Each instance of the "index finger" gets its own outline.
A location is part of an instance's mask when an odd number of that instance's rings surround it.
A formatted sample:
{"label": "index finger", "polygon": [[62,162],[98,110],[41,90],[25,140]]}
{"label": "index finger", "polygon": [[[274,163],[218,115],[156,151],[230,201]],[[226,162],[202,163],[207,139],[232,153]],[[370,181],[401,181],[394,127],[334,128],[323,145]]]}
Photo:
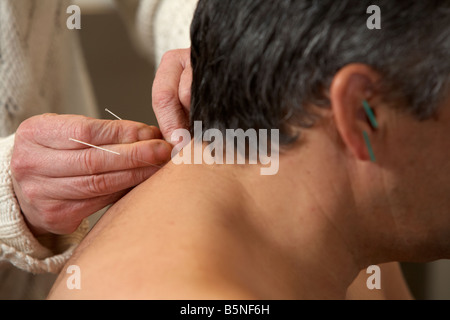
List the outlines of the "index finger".
{"label": "index finger", "polygon": [[70,138],[87,142],[96,145],[128,144],[146,140],[159,139],[162,137],[158,128],[141,123],[123,120],[101,120],[75,115],[63,115],[47,114],[29,119],[22,127],[22,131],[18,131],[19,134],[26,135],[30,139],[39,144],[54,149],[80,149],[85,148],[81,145],[68,143]]}

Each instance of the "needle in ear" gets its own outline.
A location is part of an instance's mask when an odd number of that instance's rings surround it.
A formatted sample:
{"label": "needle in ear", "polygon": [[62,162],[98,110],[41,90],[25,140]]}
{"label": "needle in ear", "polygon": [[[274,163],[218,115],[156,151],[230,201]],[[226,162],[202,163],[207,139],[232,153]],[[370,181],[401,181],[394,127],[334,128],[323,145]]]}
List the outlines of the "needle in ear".
{"label": "needle in ear", "polygon": [[373,128],[376,129],[378,128],[378,123],[375,116],[373,111],[369,104],[365,99],[363,102],[363,106],[366,113]]}
{"label": "needle in ear", "polygon": [[[378,123],[375,116],[373,111],[369,104],[365,99],[363,102],[363,106],[366,113],[373,128],[376,129],[378,128]],[[363,133],[364,138],[369,154],[370,158],[372,162],[376,162],[376,159],[368,133],[364,130]]]}

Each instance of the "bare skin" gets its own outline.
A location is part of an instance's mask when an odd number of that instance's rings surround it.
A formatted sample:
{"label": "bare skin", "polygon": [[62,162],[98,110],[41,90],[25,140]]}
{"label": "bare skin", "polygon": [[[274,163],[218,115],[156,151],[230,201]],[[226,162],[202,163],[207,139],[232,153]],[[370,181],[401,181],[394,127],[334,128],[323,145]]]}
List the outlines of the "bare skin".
{"label": "bare skin", "polygon": [[[368,276],[363,273],[354,281],[347,293],[347,288],[358,274],[358,267],[332,270],[325,269],[335,259],[339,260],[346,255],[330,257],[329,262],[317,258],[322,251],[333,252],[331,244],[337,240],[332,230],[314,209],[298,218],[296,233],[308,250],[301,249],[302,245],[292,239],[272,238],[267,226],[281,236],[290,227],[267,217],[275,217],[277,199],[280,195],[269,190],[270,181],[258,181],[259,191],[253,193],[242,183],[236,184],[236,176],[241,176],[243,168],[237,168],[239,174],[229,173],[235,171],[236,167],[186,166],[177,166],[169,164],[152,178],[138,187],[113,207],[88,236],[78,249],[68,265],[79,265],[82,271],[82,290],[67,290],[66,283],[69,275],[62,271],[49,299],[314,299],[318,298],[339,299],[382,299],[386,298],[407,299],[411,297],[398,269],[389,265],[383,266],[383,278],[391,276],[399,280],[398,285],[382,287],[381,291],[370,291],[364,286]],[[253,206],[260,196],[266,196],[266,192],[271,192],[273,203],[269,207]],[[327,237],[318,237],[319,241],[313,247],[308,244],[315,232],[319,234],[330,233]],[[294,259],[291,250],[304,252]],[[290,243],[292,248],[286,249],[284,241]]]}
{"label": "bare skin", "polygon": [[[155,79],[153,89],[153,108],[157,117],[163,134],[166,140],[170,142],[174,129],[184,128],[188,128],[191,93],[192,74],[191,61],[191,48],[183,49],[171,50],[165,54],[158,69]],[[402,272],[398,263],[389,263],[380,265],[382,272],[382,285],[380,290],[367,290],[366,282],[368,277],[366,270],[362,270],[358,276],[347,291],[347,299],[411,299],[412,297],[406,284],[403,277]]]}
{"label": "bare skin", "polygon": [[[68,275],[63,272],[49,297],[55,299],[75,298],[92,299],[116,298],[139,299],[344,299],[348,296],[359,297],[346,292],[359,273],[370,265],[394,261],[408,261],[421,262],[450,257],[449,175],[450,135],[450,99],[445,99],[436,117],[422,122],[386,104],[375,86],[381,76],[368,66],[355,64],[346,66],[336,74],[330,89],[331,109],[321,111],[321,119],[314,128],[302,130],[301,140],[280,155],[279,172],[273,176],[261,177],[259,165],[236,166],[178,165],[171,163],[116,204],[82,244],[68,265],[77,264],[82,270],[82,291],[69,291],[66,285]],[[369,100],[380,126],[375,130],[363,115],[362,100]],[[372,163],[362,131],[367,133],[378,159]],[[363,281],[354,288],[363,288]]]}

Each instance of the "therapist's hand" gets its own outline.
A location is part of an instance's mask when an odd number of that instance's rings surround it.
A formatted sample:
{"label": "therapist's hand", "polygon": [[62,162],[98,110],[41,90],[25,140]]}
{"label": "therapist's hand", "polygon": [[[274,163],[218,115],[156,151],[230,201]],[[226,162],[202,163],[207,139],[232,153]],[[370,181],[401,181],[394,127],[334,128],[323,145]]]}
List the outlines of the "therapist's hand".
{"label": "therapist's hand", "polygon": [[[147,179],[159,169],[146,163],[161,165],[169,161],[172,146],[163,140],[159,129],[131,121],[120,121],[98,120],[81,116],[47,114],[31,118],[22,123],[16,133],[14,150],[12,155],[11,168],[14,190],[25,218],[31,230],[36,236],[47,233],[66,234],[74,232],[85,218],[123,197],[129,190]],[[76,139],[120,153],[120,156],[85,146],[69,140],[71,138]]]}
{"label": "therapist's hand", "polygon": [[191,49],[180,49],[176,50],[168,51],[163,57],[160,65],[157,71],[153,87],[153,108],[155,113],[162,133],[165,139],[173,143],[179,143],[171,141],[171,137],[174,130],[181,129],[188,129],[189,125],[189,115],[191,95],[192,73],[190,55]]}

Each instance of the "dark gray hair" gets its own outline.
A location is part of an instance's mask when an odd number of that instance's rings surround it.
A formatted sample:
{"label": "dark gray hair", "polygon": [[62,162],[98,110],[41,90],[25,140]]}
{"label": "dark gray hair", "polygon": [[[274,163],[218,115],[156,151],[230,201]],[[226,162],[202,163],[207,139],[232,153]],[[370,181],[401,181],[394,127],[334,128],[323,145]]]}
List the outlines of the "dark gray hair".
{"label": "dark gray hair", "polygon": [[[402,107],[420,119],[426,119],[434,114],[442,99],[447,96],[450,82],[450,0],[445,0],[258,0],[200,0],[191,28],[193,77],[191,121],[203,121],[204,130],[211,128],[226,129],[280,129],[281,142],[287,143],[297,138],[289,131],[289,125],[311,126],[315,115],[306,107],[311,104],[324,107],[329,106],[327,93],[334,75],[343,67],[351,63],[361,63],[369,65],[382,75],[380,87],[386,100]],[[367,7],[377,5],[381,10],[381,30],[370,30],[367,26]]]}

